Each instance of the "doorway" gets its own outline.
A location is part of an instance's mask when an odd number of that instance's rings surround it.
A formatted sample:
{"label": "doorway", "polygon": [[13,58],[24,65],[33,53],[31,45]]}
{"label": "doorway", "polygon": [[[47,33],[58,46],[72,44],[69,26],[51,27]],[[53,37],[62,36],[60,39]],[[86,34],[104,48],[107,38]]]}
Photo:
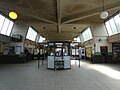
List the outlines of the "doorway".
{"label": "doorway", "polygon": [[106,58],[108,54],[108,47],[106,46],[100,46],[100,50],[102,58],[106,64],[107,61],[107,58]]}

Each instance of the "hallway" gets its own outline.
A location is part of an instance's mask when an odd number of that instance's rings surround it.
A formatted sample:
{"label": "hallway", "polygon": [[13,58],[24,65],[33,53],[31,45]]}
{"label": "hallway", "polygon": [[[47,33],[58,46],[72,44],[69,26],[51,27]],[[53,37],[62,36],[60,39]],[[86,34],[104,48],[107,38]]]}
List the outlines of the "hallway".
{"label": "hallway", "polygon": [[[77,62],[73,61],[73,60],[71,61],[72,65],[70,70],[57,70],[59,71],[50,70],[46,69],[46,66],[45,61],[43,66],[41,65],[39,69],[37,66],[37,61],[35,60],[25,64],[0,64],[0,90],[120,90],[120,66],[119,64],[113,65],[115,64],[90,64],[90,63],[85,61],[81,61],[81,66],[82,67],[78,68]],[[114,74],[116,75],[114,78]],[[108,71],[110,72],[107,72]],[[111,75],[113,76],[110,76]]]}

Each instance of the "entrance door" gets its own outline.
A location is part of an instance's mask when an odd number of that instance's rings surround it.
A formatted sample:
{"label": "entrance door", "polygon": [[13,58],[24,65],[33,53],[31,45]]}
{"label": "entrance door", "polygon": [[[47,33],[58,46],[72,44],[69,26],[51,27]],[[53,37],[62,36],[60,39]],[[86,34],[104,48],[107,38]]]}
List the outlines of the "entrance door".
{"label": "entrance door", "polygon": [[101,55],[107,55],[108,53],[108,47],[106,46],[100,46]]}
{"label": "entrance door", "polygon": [[106,46],[101,46],[100,49],[102,57],[102,58],[106,64],[107,59],[106,61],[106,57],[108,54],[108,47]]}

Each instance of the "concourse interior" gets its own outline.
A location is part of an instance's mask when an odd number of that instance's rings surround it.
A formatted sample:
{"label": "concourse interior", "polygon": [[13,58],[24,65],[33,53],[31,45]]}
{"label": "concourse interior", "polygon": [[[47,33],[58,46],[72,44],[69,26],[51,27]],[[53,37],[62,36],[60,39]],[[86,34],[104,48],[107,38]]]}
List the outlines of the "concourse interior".
{"label": "concourse interior", "polygon": [[120,0],[1,0],[0,3],[0,90],[120,90]]}
{"label": "concourse interior", "polygon": [[46,69],[46,61],[48,60],[44,60],[44,62],[42,66],[42,61],[40,61],[40,66],[38,69],[37,65],[37,61],[35,60],[33,61],[28,62],[30,63],[22,64],[0,64],[0,90],[119,90],[120,80],[120,65],[118,64],[91,64],[87,61],[83,60],[81,60],[80,64],[81,62],[80,69],[78,66],[78,61],[76,60],[72,60],[71,63],[71,69],[67,70],[52,70]]}

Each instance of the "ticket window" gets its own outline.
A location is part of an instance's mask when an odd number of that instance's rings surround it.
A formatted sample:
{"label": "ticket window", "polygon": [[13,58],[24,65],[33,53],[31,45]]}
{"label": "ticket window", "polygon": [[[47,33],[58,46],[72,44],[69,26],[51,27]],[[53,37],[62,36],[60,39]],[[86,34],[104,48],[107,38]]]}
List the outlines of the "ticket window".
{"label": "ticket window", "polygon": [[55,56],[62,56],[62,48],[55,48]]}

